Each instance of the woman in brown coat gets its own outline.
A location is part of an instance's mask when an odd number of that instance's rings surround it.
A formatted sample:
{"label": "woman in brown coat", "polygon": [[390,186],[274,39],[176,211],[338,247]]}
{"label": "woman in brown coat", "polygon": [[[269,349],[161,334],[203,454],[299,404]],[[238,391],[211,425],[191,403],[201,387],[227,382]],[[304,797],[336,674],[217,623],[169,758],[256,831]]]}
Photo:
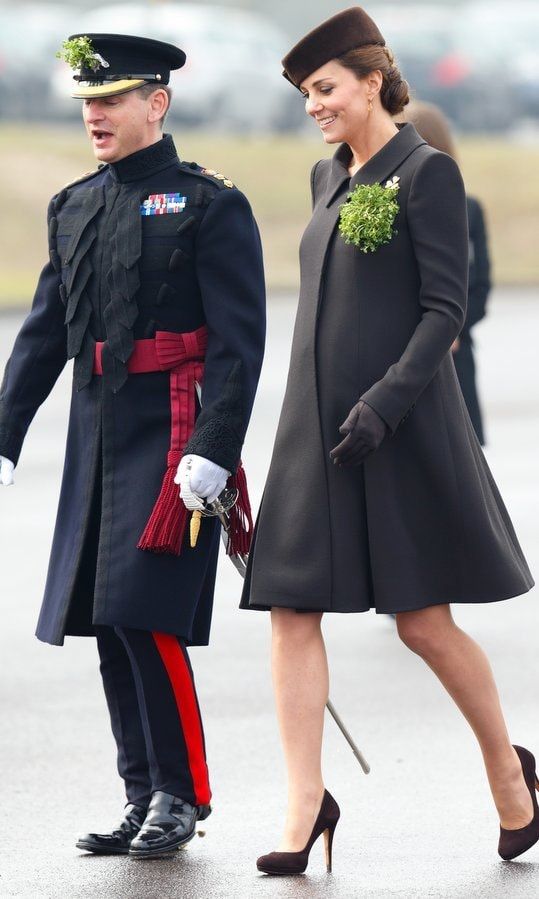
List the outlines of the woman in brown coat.
{"label": "woman in brown coat", "polygon": [[379,611],[396,613],[400,638],[432,668],[469,722],[479,742],[502,827],[499,850],[506,859],[524,851],[539,838],[539,816],[534,789],[535,760],[529,751],[511,746],[489,664],[482,650],[453,623],[449,602],[489,602],[524,593],[534,584],[509,518],[476,439],[457,382],[450,348],[464,320],[467,283],[467,234],[465,194],[455,160],[429,147],[410,124],[396,126],[391,118],[408,102],[408,90],[376,24],[357,6],[329,19],[299,42],[283,61],[286,76],[304,94],[307,112],[316,120],[326,142],[341,144],[332,160],[319,161],[312,172],[313,216],[300,245],[301,289],[287,389],[242,600],[243,608],[272,609],[273,669],[278,714],[289,777],[288,814],[280,850],[258,860],[259,871],[296,874],[306,869],[311,844],[324,832],[330,866],[332,837],[340,812],[321,779],[321,751],[324,709],[328,694],[328,667],[320,625],[323,612]]}

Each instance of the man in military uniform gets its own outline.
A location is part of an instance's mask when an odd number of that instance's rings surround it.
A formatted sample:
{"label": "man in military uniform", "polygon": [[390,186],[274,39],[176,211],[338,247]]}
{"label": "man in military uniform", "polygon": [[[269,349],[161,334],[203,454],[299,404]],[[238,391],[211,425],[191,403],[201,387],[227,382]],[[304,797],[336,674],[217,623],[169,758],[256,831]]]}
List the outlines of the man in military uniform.
{"label": "man in military uniform", "polygon": [[203,517],[195,548],[189,542],[189,510],[206,508],[227,485],[239,491],[232,551],[247,548],[249,513],[240,455],[262,361],[265,324],[264,280],[258,231],[248,201],[225,176],[179,159],[171,136],[161,132],[170,97],[169,74],[185,63],[185,54],[174,46],[143,38],[112,35],[74,35],[65,45],[68,61],[77,64],[75,97],[83,98],[83,118],[100,168],[65,188],[52,199],[48,212],[50,260],[41,275],[31,311],[16,340],[0,391],[0,483],[11,483],[26,432],[39,405],[45,400],[68,359],[74,359],[73,390],[63,480],[44,599],[37,628],[38,639],[61,646],[66,635],[96,635],[106,697],[128,802],[121,824],[109,834],[88,834],[76,844],[87,851],[148,857],[174,850],[194,836],[196,822],[210,814],[210,792],[201,719],[186,647],[208,643],[220,530],[217,518]]}

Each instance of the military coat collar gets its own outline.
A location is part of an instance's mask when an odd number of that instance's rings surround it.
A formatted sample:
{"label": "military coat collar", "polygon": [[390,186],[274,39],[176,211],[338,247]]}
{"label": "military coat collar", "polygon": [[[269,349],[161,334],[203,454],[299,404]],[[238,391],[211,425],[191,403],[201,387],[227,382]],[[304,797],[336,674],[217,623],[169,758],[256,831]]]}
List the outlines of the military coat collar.
{"label": "military coat collar", "polygon": [[157,173],[166,168],[179,158],[171,134],[165,134],[160,140],[114,163],[109,164],[109,169],[114,180],[120,183],[126,183],[135,181]]}
{"label": "military coat collar", "polygon": [[388,178],[416,148],[425,143],[411,123],[397,124],[398,132],[354,174],[351,179],[348,169],[352,154],[349,144],[341,144],[331,160],[329,170],[325,201],[329,207],[341,189],[343,184],[347,180],[351,191],[357,184],[372,184]]}

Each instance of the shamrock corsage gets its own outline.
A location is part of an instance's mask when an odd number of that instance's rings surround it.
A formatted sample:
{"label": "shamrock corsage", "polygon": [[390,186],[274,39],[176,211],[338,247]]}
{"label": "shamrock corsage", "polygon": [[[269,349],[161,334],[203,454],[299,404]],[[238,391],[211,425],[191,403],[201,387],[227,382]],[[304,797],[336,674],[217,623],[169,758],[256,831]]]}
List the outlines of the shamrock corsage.
{"label": "shamrock corsage", "polygon": [[96,72],[102,66],[108,68],[109,64],[100,54],[95,51],[91,42],[87,36],[80,36],[63,42],[61,50],[56,53],[57,57],[63,59],[72,69],[79,69],[86,68]]}
{"label": "shamrock corsage", "polygon": [[399,177],[395,176],[383,186],[378,183],[367,185],[357,185],[352,192],[348,194],[347,200],[340,208],[339,231],[346,243],[355,245],[364,253],[373,252],[382,245],[388,243],[396,232],[392,227],[399,208],[396,197],[399,189]]}

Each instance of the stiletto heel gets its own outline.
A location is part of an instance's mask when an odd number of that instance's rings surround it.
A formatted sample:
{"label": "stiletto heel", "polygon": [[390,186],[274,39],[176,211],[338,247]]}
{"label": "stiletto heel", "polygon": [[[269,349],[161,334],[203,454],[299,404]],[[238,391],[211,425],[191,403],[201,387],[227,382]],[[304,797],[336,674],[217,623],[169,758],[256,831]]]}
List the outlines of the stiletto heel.
{"label": "stiletto heel", "polygon": [[336,825],[336,824],[331,828],[326,829],[324,832],[324,841],[325,851],[326,867],[327,873],[332,873],[332,851],[333,837]]}
{"label": "stiletto heel", "polygon": [[539,787],[539,780],[537,776],[535,759],[531,752],[521,746],[513,745],[519,757],[525,781],[531,795],[533,810],[533,816],[528,825],[517,829],[506,829],[500,826],[500,837],[498,849],[499,855],[505,860],[510,860],[522,854],[539,841],[539,808],[535,792]]}
{"label": "stiletto heel", "polygon": [[257,870],[268,874],[281,875],[301,874],[306,870],[308,863],[311,848],[320,835],[324,835],[325,854],[327,871],[331,874],[332,866],[332,849],[334,832],[340,816],[340,811],[336,802],[326,789],[323,797],[319,813],[308,841],[303,850],[296,852],[273,852],[257,859]]}

